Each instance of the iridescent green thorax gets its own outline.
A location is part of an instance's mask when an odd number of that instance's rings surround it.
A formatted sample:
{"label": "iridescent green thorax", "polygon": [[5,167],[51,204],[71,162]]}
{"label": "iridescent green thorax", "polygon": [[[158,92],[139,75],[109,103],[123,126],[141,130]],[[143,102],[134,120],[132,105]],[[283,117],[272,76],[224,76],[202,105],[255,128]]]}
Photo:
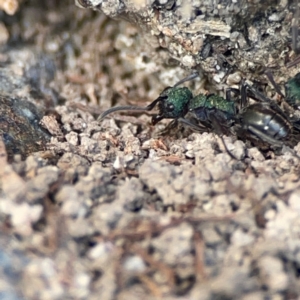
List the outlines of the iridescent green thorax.
{"label": "iridescent green thorax", "polygon": [[191,111],[202,108],[203,109],[210,110],[214,109],[219,112],[222,112],[226,114],[227,118],[232,118],[235,114],[235,106],[233,101],[228,101],[220,96],[216,95],[206,95],[200,94],[196,96],[190,101],[189,108],[190,112]]}
{"label": "iridescent green thorax", "polygon": [[290,105],[296,108],[300,107],[300,73],[299,73],[294,76],[294,77],[287,81],[286,85],[285,83],[285,88],[286,100]]}
{"label": "iridescent green thorax", "polygon": [[159,111],[159,116],[162,118],[169,118],[174,119],[182,117],[184,117],[188,110],[188,105],[193,96],[191,92],[188,88],[184,87],[182,88],[168,88],[163,91],[160,95],[159,97],[161,100],[158,105]]}

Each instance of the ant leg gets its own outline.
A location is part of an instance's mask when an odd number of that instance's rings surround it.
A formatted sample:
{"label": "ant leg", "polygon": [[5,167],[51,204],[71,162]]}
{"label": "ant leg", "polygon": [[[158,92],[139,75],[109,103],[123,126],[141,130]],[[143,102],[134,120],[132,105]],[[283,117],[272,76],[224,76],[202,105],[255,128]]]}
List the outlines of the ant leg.
{"label": "ant leg", "polygon": [[248,103],[247,97],[250,93],[250,97],[260,102],[265,102],[270,103],[273,101],[255,89],[247,83],[244,81],[242,82],[241,91],[241,108],[242,108],[246,107]]}
{"label": "ant leg", "polygon": [[173,86],[176,87],[181,84],[188,81],[192,80],[199,76],[199,74],[200,73],[197,72],[193,73],[182,79]]}
{"label": "ant leg", "polygon": [[241,95],[240,105],[240,109],[242,109],[248,105],[247,90],[247,85],[244,79],[243,78],[241,85],[240,93]]}
{"label": "ant leg", "polygon": [[240,94],[240,90],[235,88],[227,88],[225,94],[226,92],[226,100],[227,102],[231,102],[231,93],[235,93],[233,94],[238,95]]}
{"label": "ant leg", "polygon": [[181,123],[186,125],[190,127],[194,130],[200,132],[204,132],[208,130],[208,128],[204,126],[197,125],[188,120],[184,118],[180,118],[179,117],[178,122],[182,122]]}
{"label": "ant leg", "polygon": [[285,144],[281,141],[277,140],[262,132],[258,130],[252,126],[248,126],[248,128],[247,129],[253,134],[263,141],[264,141],[271,145],[279,147],[281,147]]}
{"label": "ant leg", "polygon": [[285,98],[285,97],[280,89],[279,85],[275,82],[274,78],[270,70],[266,70],[265,72],[265,76],[266,75],[268,79],[271,83],[275,89],[275,90],[281,97]]}
{"label": "ant leg", "polygon": [[[297,55],[300,53],[300,49],[298,43],[298,38],[299,32],[298,28],[299,10],[299,5],[298,0],[295,2],[297,2],[296,11],[293,19],[292,20],[292,28],[291,26],[292,32],[292,48],[296,55]],[[293,60],[295,61],[290,62],[286,65],[288,69],[296,65],[300,62],[300,55]]]}
{"label": "ant leg", "polygon": [[158,132],[159,137],[160,136],[168,134],[171,130],[177,127],[178,123],[179,122],[175,119],[176,120],[173,120],[165,127],[166,128]]}
{"label": "ant leg", "polygon": [[290,68],[300,63],[300,56],[298,56],[298,57],[293,60],[293,61],[286,64],[286,67],[289,68]]}
{"label": "ant leg", "polygon": [[221,139],[223,145],[227,153],[231,158],[235,160],[240,160],[236,158],[238,157],[235,157],[228,148],[222,135],[219,135],[219,136]]}
{"label": "ant leg", "polygon": [[292,122],[293,127],[296,131],[297,129],[297,132],[300,132],[300,123],[298,119],[293,121]]}
{"label": "ant leg", "polygon": [[222,134],[223,134],[224,130],[222,130],[222,127],[218,121],[216,117],[212,117],[209,119],[211,119],[213,126],[216,130],[218,135],[221,139],[223,145],[227,153],[232,159],[237,160],[238,160],[231,152],[228,148],[226,144]]}
{"label": "ant leg", "polygon": [[292,21],[292,48],[295,53],[298,54],[300,53],[300,50],[298,44],[298,34],[299,36],[298,27],[299,9],[299,5],[298,0],[296,2],[296,11],[294,17]]}

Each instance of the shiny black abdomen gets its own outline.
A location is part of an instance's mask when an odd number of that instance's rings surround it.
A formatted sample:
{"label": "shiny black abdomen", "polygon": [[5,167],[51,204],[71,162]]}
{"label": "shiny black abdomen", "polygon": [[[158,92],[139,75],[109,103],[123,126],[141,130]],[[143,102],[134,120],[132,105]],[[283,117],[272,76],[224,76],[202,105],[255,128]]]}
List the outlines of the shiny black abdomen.
{"label": "shiny black abdomen", "polygon": [[278,140],[286,138],[291,132],[292,126],[288,120],[284,115],[281,110],[272,108],[269,104],[256,103],[248,106],[244,111],[240,113],[239,117],[241,122],[244,129],[249,129],[251,132],[251,128],[255,129],[263,134],[267,135],[271,138]]}

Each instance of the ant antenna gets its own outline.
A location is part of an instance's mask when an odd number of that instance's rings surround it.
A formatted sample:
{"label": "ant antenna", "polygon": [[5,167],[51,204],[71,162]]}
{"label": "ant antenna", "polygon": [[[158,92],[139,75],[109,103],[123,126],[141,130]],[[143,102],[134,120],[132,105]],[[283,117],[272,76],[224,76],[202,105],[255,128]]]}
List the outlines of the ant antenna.
{"label": "ant antenna", "polygon": [[197,72],[193,73],[182,79],[173,86],[176,87],[181,84],[188,81],[192,80],[199,76],[199,74],[200,73]]}
{"label": "ant antenna", "polygon": [[105,111],[99,116],[97,120],[101,122],[106,116],[114,112],[119,111],[151,111],[160,100],[160,98],[157,99],[152,102],[152,103],[145,107],[133,106],[121,106],[113,107]]}
{"label": "ant antenna", "polygon": [[120,106],[116,107],[113,107],[105,111],[99,116],[97,120],[101,122],[106,116],[114,112],[119,111],[147,111],[147,107],[128,106],[127,106]]}
{"label": "ant antenna", "polygon": [[285,98],[285,97],[280,89],[278,85],[275,81],[272,73],[270,70],[266,70],[265,73],[266,76],[273,86],[275,90],[281,97]]}

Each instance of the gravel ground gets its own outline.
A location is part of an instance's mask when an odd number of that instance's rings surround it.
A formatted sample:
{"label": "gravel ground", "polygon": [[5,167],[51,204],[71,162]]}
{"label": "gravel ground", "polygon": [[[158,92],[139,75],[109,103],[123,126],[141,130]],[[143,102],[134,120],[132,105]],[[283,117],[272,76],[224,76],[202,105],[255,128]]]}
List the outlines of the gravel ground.
{"label": "gravel ground", "polygon": [[[233,159],[227,154],[219,136],[210,132],[199,134],[180,127],[170,135],[159,135],[169,121],[152,126],[150,113],[131,114],[117,113],[103,120],[101,124],[96,120],[99,114],[111,106],[128,104],[145,105],[153,101],[166,86],[174,84],[188,73],[179,66],[163,59],[160,53],[150,46],[136,27],[123,21],[115,21],[98,12],[80,9],[71,1],[37,1],[20,2],[19,11],[11,16],[2,13],[0,28],[1,51],[0,56],[1,89],[0,156],[0,299],[104,299],[182,299],[214,300],[219,299],[298,299],[300,295],[300,172],[299,167],[300,143],[294,149],[284,148],[279,154],[270,149],[262,149],[233,137],[224,137],[227,147],[239,159]],[[206,88],[205,78],[186,84],[197,93]],[[20,141],[15,149],[9,141]],[[1,0],[0,8],[6,3],[18,3]],[[9,126],[26,123],[26,127]],[[297,73],[297,65],[289,73]]]}

